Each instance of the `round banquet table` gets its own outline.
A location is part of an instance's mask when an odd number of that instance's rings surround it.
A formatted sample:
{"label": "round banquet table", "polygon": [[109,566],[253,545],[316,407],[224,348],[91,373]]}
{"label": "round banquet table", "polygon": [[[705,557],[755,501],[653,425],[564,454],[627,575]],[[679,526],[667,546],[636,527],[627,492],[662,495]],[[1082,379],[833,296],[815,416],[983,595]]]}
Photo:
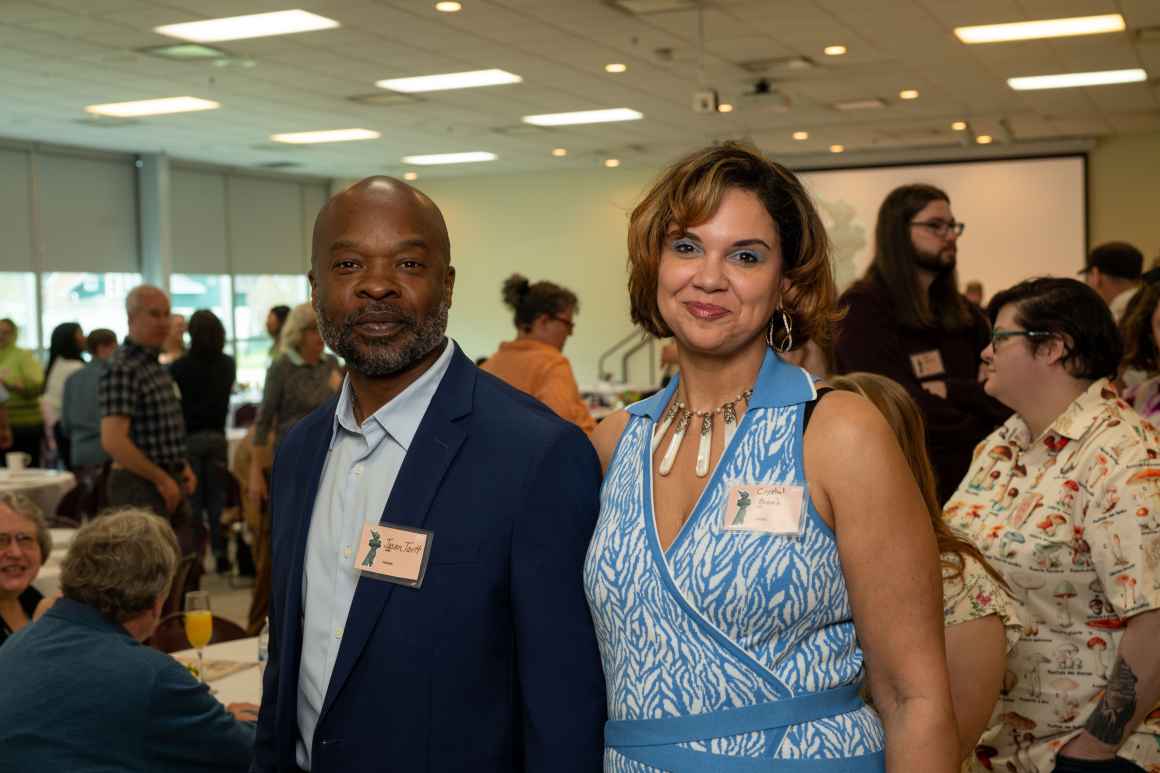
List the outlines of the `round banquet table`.
{"label": "round banquet table", "polygon": [[34,468],[14,472],[5,468],[0,470],[0,492],[10,492],[23,494],[33,501],[40,509],[43,516],[47,519],[53,516],[60,501],[76,484],[76,477],[71,472]]}
{"label": "round banquet table", "polygon": [[[207,665],[207,672],[211,671],[211,661],[232,661],[238,663],[252,664],[242,670],[217,679],[211,679],[209,684],[218,700],[225,705],[238,702],[260,704],[262,691],[261,678],[261,670],[257,664],[258,637],[252,637],[219,644],[211,644],[204,649],[204,658]],[[197,653],[195,648],[172,653],[173,657],[183,662],[197,662]]]}

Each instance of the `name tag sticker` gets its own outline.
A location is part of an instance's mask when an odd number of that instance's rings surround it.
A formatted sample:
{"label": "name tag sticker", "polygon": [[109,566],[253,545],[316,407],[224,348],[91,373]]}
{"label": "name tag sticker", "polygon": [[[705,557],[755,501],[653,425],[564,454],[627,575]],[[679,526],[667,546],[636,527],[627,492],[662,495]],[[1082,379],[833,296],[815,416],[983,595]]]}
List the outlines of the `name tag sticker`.
{"label": "name tag sticker", "polygon": [[363,528],[355,553],[354,568],[365,576],[419,589],[424,579],[434,532],[384,523],[366,523]]}
{"label": "name tag sticker", "polygon": [[924,352],[916,353],[910,355],[910,359],[916,378],[921,379],[945,374],[945,369],[939,350],[931,350]]}
{"label": "name tag sticker", "polygon": [[728,486],[726,503],[723,512],[722,529],[726,531],[738,531],[779,535],[797,536],[801,534],[806,505],[806,484],[749,484],[735,483]]}

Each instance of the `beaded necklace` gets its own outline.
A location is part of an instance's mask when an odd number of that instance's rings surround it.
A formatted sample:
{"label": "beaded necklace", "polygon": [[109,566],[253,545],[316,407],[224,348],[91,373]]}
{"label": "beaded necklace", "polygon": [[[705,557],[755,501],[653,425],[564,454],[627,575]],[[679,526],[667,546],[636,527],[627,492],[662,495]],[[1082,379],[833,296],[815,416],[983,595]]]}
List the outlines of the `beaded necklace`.
{"label": "beaded necklace", "polygon": [[711,411],[695,411],[679,400],[675,400],[665,413],[654,431],[651,443],[651,450],[654,455],[664,435],[675,420],[676,428],[658,468],[658,473],[666,477],[671,471],[680,447],[694,416],[700,418],[701,422],[695,472],[698,477],[704,477],[708,474],[711,455],[711,443],[714,414],[721,414],[724,424],[724,444],[727,448],[738,426],[738,414],[735,404],[744,400],[747,404],[753,392],[752,388],[746,390],[730,401]]}

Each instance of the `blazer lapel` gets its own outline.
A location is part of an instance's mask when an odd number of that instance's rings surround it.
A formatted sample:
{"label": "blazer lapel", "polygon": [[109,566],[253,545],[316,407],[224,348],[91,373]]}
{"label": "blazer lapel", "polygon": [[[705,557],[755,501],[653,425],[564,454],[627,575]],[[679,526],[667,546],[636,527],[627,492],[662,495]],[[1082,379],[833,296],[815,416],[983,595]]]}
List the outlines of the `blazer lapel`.
{"label": "blazer lapel", "polygon": [[[467,434],[459,420],[470,413],[477,369],[457,347],[452,360],[422,420],[405,457],[380,522],[421,528],[427,519],[431,504]],[[362,652],[384,606],[397,587],[392,583],[362,578],[358,583],[319,720],[320,725]],[[418,592],[403,587],[399,592]]]}

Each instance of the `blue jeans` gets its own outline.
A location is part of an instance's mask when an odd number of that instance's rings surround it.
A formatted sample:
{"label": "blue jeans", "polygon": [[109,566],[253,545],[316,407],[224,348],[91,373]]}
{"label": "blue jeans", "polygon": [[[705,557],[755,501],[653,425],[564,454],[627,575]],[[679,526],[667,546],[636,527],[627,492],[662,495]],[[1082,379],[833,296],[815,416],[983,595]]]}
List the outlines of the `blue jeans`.
{"label": "blue jeans", "polygon": [[190,466],[197,478],[197,488],[190,500],[194,523],[208,522],[211,549],[216,557],[224,558],[226,554],[226,540],[220,521],[226,500],[227,486],[228,443],[225,435],[219,432],[203,431],[187,436],[187,445]]}

